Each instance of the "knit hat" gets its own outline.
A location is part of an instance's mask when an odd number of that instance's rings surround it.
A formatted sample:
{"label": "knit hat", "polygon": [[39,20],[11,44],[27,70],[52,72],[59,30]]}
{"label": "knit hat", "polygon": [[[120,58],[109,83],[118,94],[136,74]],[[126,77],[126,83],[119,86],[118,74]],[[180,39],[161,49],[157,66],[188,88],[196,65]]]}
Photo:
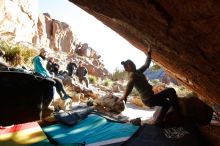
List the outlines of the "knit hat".
{"label": "knit hat", "polygon": [[48,51],[44,48],[41,48],[40,51],[40,53],[43,53]]}
{"label": "knit hat", "polygon": [[124,66],[125,66],[129,63],[134,64],[133,61],[132,61],[128,59],[129,60],[123,61],[120,63]]}
{"label": "knit hat", "polygon": [[124,67],[128,66],[126,65],[129,64],[134,68],[136,69],[136,65],[133,63],[134,62],[129,59],[125,61],[122,61],[121,63]]}

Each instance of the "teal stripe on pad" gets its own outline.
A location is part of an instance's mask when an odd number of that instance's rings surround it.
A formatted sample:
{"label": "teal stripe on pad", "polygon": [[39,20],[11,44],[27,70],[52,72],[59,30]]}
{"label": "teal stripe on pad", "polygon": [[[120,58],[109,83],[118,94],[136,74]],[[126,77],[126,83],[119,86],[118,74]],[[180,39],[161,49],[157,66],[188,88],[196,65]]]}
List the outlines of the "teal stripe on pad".
{"label": "teal stripe on pad", "polygon": [[100,116],[93,114],[91,114],[85,119],[81,121],[76,125],[70,127],[62,124],[57,124],[49,126],[42,128],[45,133],[55,141],[59,144],[64,144],[81,143],[85,142],[86,144],[90,144],[99,142],[112,140],[112,142],[116,139],[120,139],[127,138],[131,137],[139,128],[139,126],[135,126],[131,124],[125,123],[120,123],[108,121],[108,120]]}

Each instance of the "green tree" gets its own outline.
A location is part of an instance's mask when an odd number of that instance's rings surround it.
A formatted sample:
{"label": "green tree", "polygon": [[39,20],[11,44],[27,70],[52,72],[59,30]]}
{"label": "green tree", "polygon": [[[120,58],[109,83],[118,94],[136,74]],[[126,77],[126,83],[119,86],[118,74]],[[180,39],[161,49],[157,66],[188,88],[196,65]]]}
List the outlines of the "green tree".
{"label": "green tree", "polygon": [[123,80],[127,79],[128,75],[126,71],[122,71],[117,68],[116,68],[112,76],[112,80],[114,81]]}
{"label": "green tree", "polygon": [[153,71],[156,71],[162,68],[158,65],[156,64],[155,64],[151,67],[149,68]]}

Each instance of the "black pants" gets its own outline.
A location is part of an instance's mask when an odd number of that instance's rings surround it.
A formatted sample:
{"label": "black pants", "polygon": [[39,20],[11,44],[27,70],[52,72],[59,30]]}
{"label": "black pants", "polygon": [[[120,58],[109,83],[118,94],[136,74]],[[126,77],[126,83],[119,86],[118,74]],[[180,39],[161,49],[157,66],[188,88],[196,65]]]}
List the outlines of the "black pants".
{"label": "black pants", "polygon": [[[63,96],[67,95],[64,89],[64,86],[62,80],[58,78],[54,77],[52,78],[46,78],[46,79],[51,81],[55,83],[56,90],[59,95],[62,100],[63,98]],[[44,78],[46,77],[44,77],[40,74],[36,72],[34,74],[38,76],[40,76]]]}
{"label": "black pants", "polygon": [[66,92],[65,92],[63,83],[61,79],[53,77],[52,79],[55,81],[55,85],[57,92],[60,96],[62,98],[65,94],[66,96]]}
{"label": "black pants", "polygon": [[68,71],[68,75],[71,77],[73,75],[74,71],[73,69],[67,69]]}
{"label": "black pants", "polygon": [[63,98],[64,95],[66,95],[66,92],[65,92],[63,83],[61,79],[54,77],[52,78],[47,78],[47,79],[52,81],[56,83],[55,84],[54,86],[56,87],[56,90],[60,97]]}
{"label": "black pants", "polygon": [[82,85],[82,82],[83,80],[86,84],[87,89],[88,88],[88,84],[89,84],[87,77],[83,76],[84,77],[79,77],[79,81]]}
{"label": "black pants", "polygon": [[158,118],[159,121],[163,120],[163,119],[165,116],[171,105],[178,113],[180,113],[180,109],[178,101],[178,98],[176,92],[173,88],[169,88],[167,89],[166,89],[156,94],[147,101],[146,105],[153,107],[151,106],[160,106],[162,107],[160,116]]}

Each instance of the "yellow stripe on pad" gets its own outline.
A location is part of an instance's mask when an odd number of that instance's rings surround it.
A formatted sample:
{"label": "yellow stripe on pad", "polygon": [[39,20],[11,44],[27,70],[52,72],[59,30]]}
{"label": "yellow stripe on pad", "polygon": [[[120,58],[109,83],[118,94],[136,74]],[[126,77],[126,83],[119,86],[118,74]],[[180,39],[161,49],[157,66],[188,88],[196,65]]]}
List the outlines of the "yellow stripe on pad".
{"label": "yellow stripe on pad", "polygon": [[37,143],[46,139],[47,139],[46,135],[45,134],[42,130],[38,123],[36,122],[32,122],[30,123],[26,123],[12,126],[13,127],[0,128],[0,145],[8,143],[8,144],[16,146],[17,145],[27,145]]}

